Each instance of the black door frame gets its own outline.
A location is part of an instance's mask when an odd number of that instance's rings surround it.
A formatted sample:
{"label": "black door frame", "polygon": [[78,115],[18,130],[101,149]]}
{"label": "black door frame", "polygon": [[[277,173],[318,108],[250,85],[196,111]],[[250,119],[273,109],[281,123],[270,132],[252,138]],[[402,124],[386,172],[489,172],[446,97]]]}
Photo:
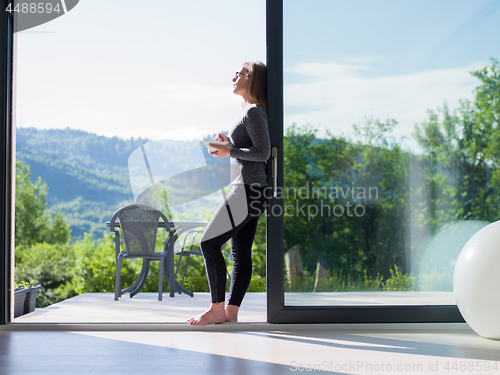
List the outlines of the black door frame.
{"label": "black door frame", "polygon": [[[271,323],[395,323],[418,322],[464,322],[457,306],[391,306],[381,307],[375,306],[345,307],[323,306],[300,307],[284,305],[284,227],[283,216],[267,215],[267,320]],[[1,12],[0,21],[0,60],[1,88],[0,97],[1,103],[0,114],[2,123],[0,161],[0,315],[0,325],[8,324],[11,319],[11,274],[13,245],[12,230],[13,209],[14,153],[12,118],[13,108],[12,100],[13,85],[13,40],[12,17],[6,12]],[[271,144],[277,149],[277,186],[283,189],[283,132],[284,128],[283,75],[283,0],[267,0],[267,12],[266,17],[267,31],[268,101]],[[283,200],[275,198],[270,198],[268,212],[283,212]],[[269,186],[273,186],[272,163],[268,163]],[[13,0],[3,0],[4,7]],[[274,206],[280,206],[278,210],[272,211]]]}
{"label": "black door frame", "polygon": [[14,156],[12,118],[12,112],[13,49],[13,32],[12,28],[13,16],[4,10],[12,0],[5,0],[1,3],[4,7],[1,12],[0,19],[0,61],[1,87],[0,98],[1,104],[0,113],[2,124],[2,130],[0,136],[0,240],[0,325],[10,322],[11,310],[11,258],[13,246],[12,232],[13,206],[13,185],[15,169],[13,168]]}
{"label": "black door frame", "polygon": [[[335,306],[284,306],[284,217],[271,214],[275,212],[283,212],[283,199],[270,198],[268,204],[267,223],[267,320],[271,323],[378,323],[465,322],[457,306],[438,305],[426,306],[361,306],[357,307]],[[271,145],[277,148],[277,187],[283,189],[284,178],[283,161],[284,104],[283,87],[283,0],[267,0],[267,54],[268,76],[268,114]],[[273,186],[272,163],[268,163],[268,185]],[[280,206],[273,210],[274,206]]]}

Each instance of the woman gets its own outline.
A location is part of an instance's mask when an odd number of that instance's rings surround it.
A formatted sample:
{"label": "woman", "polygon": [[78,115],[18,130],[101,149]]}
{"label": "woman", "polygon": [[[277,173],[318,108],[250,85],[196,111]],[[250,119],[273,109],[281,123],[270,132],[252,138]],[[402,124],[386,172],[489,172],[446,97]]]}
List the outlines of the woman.
{"label": "woman", "polygon": [[[238,310],[250,283],[252,272],[251,250],[259,218],[265,209],[264,189],[267,185],[266,162],[270,156],[270,143],[267,119],[267,109],[266,66],[259,62],[245,62],[233,79],[233,93],[243,98],[245,106],[242,118],[231,130],[227,136],[219,132],[215,141],[229,142],[228,146],[209,145],[218,150],[210,153],[215,157],[220,158],[231,157],[231,169],[237,169],[238,173],[232,174],[231,191],[218,208],[208,224],[201,241],[201,247],[208,279],[212,301],[210,308],[203,313],[188,320],[188,324],[199,325],[238,321]],[[230,291],[230,298],[225,308],[226,267],[221,248],[230,238],[233,263]]]}

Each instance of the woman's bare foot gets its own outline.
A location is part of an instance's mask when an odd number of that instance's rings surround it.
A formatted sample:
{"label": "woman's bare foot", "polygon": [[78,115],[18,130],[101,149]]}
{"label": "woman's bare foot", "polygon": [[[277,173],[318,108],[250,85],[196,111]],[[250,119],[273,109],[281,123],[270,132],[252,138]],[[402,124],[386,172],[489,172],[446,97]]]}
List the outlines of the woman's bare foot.
{"label": "woman's bare foot", "polygon": [[193,325],[203,325],[221,323],[226,321],[226,315],[224,311],[224,302],[219,303],[212,303],[211,308],[201,314],[187,320],[187,323]]}
{"label": "woman's bare foot", "polygon": [[228,322],[237,322],[238,320],[238,316],[239,306],[231,305],[228,304],[226,307],[225,311],[226,319],[225,321]]}

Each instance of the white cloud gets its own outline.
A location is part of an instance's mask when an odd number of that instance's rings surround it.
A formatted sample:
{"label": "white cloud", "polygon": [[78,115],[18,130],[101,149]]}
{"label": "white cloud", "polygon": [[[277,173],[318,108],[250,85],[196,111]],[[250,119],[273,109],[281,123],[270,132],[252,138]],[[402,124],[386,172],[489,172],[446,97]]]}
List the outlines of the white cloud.
{"label": "white cloud", "polygon": [[488,63],[476,63],[468,66],[433,70],[401,75],[370,77],[371,65],[336,63],[327,63],[323,64],[304,64],[288,69],[287,72],[302,76],[302,83],[285,85],[285,125],[295,122],[300,125],[307,123],[332,130],[334,134],[349,134],[353,124],[359,124],[366,116],[382,120],[393,118],[399,123],[396,133],[400,135],[411,135],[415,123],[427,120],[427,109],[435,109],[442,106],[445,100],[451,109],[457,106],[459,99],[472,98],[474,89],[478,82],[469,72],[476,68],[484,67]]}

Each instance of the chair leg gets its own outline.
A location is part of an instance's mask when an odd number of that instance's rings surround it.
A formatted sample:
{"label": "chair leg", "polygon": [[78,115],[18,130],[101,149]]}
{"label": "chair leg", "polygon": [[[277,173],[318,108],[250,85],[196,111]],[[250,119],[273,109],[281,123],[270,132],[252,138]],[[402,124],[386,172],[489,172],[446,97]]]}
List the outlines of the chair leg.
{"label": "chair leg", "polygon": [[159,293],[158,300],[161,301],[162,301],[163,283],[163,273],[164,275],[163,266],[163,260],[160,260],[159,263]]}
{"label": "chair leg", "polygon": [[[191,254],[188,254],[187,257],[186,263],[183,274],[180,285],[183,286],[183,282],[185,277],[189,262]],[[180,295],[180,292],[179,293]]]}
{"label": "chair leg", "polygon": [[180,267],[180,265],[183,255],[182,251],[179,255],[179,258],[175,272],[175,278],[177,277],[178,271]]}
{"label": "chair leg", "polygon": [[175,297],[175,292],[176,280],[175,275],[171,274],[169,270],[174,268],[174,264],[172,264],[174,261],[173,257],[173,253],[167,253],[167,254],[164,260],[163,270],[168,284],[169,284],[170,290],[170,296],[171,298]]}
{"label": "chair leg", "polygon": [[118,257],[116,261],[116,267],[115,286],[115,301],[118,301],[118,299],[121,295],[121,259]]}

